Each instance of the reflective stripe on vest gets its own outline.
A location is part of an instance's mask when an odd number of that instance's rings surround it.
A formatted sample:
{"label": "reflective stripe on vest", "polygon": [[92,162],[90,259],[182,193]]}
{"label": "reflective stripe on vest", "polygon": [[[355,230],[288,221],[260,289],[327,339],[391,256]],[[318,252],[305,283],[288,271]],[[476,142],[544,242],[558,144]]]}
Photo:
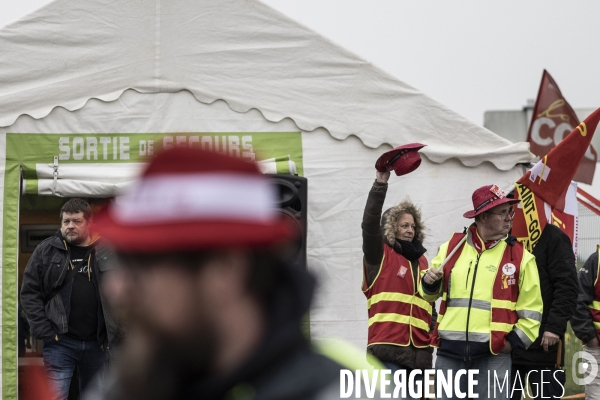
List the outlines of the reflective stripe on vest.
{"label": "reflective stripe on vest", "polygon": [[[379,344],[388,344],[404,346],[411,344],[417,347],[428,347],[430,343],[430,336],[429,332],[432,312],[432,304],[423,299],[416,290],[412,266],[406,258],[396,252],[385,243],[384,248],[384,256],[377,276],[371,286],[366,288],[366,283],[363,283],[363,291],[367,297],[368,317],[368,345]],[[420,284],[420,272],[428,269],[427,259],[423,256],[418,259],[419,271],[417,275],[417,285]]]}
{"label": "reflective stripe on vest", "polygon": [[[444,278],[442,299],[435,329],[432,338],[432,344],[438,348],[441,339],[480,342],[490,342],[490,349],[493,354],[498,354],[504,346],[506,341],[506,336],[513,328],[519,317],[525,317],[541,320],[541,314],[528,311],[516,312],[516,304],[519,292],[519,277],[521,264],[523,257],[523,247],[518,242],[513,246],[506,244],[500,260],[496,261],[497,269],[494,280],[489,282],[492,292],[492,301],[474,298],[448,298],[450,289],[449,284],[452,269],[465,249],[466,243],[459,249],[444,266]],[[457,312],[461,323],[464,317],[464,330],[440,330],[439,327],[443,320],[448,308],[461,308],[453,312],[454,318],[452,322],[457,322]],[[467,336],[467,316],[470,311],[472,315],[477,312],[478,323],[483,318],[487,319],[489,323],[484,332],[478,331],[469,331]],[[448,245],[447,255],[459,244],[464,235],[456,233],[452,237]],[[517,334],[527,346],[532,343],[523,331],[515,330]],[[475,279],[479,278],[478,286],[485,284],[479,274]],[[478,265],[478,269],[486,266]]]}

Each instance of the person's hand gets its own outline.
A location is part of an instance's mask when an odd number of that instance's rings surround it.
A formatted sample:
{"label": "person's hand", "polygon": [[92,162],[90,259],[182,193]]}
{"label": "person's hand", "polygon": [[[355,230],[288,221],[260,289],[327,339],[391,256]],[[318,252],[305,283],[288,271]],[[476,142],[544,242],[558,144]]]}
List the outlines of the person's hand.
{"label": "person's hand", "polygon": [[389,179],[390,175],[390,171],[388,170],[384,172],[376,171],[376,178],[377,182],[383,183],[387,183]]}
{"label": "person's hand", "polygon": [[443,276],[443,271],[441,271],[436,268],[430,268],[426,273],[423,278],[424,282],[430,285],[441,279]]}
{"label": "person's hand", "polygon": [[594,338],[587,342],[586,345],[586,346],[591,347],[599,347],[600,345],[600,343],[597,337],[594,337]]}
{"label": "person's hand", "polygon": [[542,340],[541,341],[541,345],[546,352],[547,352],[549,347],[559,342],[560,338],[559,336],[551,332],[547,331],[546,330],[543,334]]}
{"label": "person's hand", "polygon": [[512,347],[509,341],[506,341],[506,343],[501,351],[501,353],[510,353],[512,351]]}

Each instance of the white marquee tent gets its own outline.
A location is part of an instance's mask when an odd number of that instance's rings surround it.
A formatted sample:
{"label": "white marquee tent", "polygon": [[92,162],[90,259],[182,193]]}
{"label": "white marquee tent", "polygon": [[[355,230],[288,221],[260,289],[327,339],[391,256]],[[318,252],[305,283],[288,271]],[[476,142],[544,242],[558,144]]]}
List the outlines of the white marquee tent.
{"label": "white marquee tent", "polygon": [[[467,223],[460,215],[469,208],[471,191],[484,184],[495,183],[505,188],[524,172],[520,164],[535,160],[525,143],[514,144],[469,121],[401,81],[256,0],[57,0],[0,30],[0,136],[1,270],[2,399],[16,399],[16,332],[18,285],[17,255],[21,174],[24,192],[57,195],[104,196],[129,181],[141,167],[140,156],[151,153],[154,136],[167,135],[157,146],[178,144],[206,146],[250,158],[287,156],[309,182],[308,227],[308,264],[321,283],[310,316],[312,337],[342,337],[363,348],[366,343],[367,322],[366,303],[361,290],[361,217],[367,194],[374,177],[374,162],[381,153],[393,146],[418,141],[426,144],[420,169],[400,179],[392,175],[387,207],[408,196],[421,206],[429,229],[425,244],[432,259],[439,244]],[[54,165],[58,171],[58,182],[54,182]]]}

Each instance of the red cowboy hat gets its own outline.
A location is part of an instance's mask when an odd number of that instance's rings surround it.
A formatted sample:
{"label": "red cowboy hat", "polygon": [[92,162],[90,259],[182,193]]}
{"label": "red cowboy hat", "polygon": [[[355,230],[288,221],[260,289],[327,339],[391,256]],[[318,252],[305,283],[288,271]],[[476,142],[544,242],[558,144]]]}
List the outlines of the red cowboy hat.
{"label": "red cowboy hat", "polygon": [[143,174],[123,196],[118,197],[97,215],[92,229],[110,242],[116,249],[131,252],[155,252],[241,246],[263,246],[292,239],[294,235],[292,227],[281,218],[281,213],[277,212],[277,194],[275,189],[259,171],[257,165],[240,159],[202,150],[179,147],[160,153],[151,161]]}
{"label": "red cowboy hat", "polygon": [[390,169],[394,170],[397,176],[408,174],[418,168],[421,162],[421,158],[418,152],[418,150],[426,146],[426,145],[419,143],[409,143],[411,144],[402,145],[384,153],[376,162],[375,168],[381,172],[385,172]]}
{"label": "red cowboy hat", "polygon": [[514,204],[521,201],[517,199],[507,198],[505,192],[496,185],[486,185],[475,190],[472,196],[472,200],[474,209],[463,214],[464,218],[472,218],[492,208],[502,204]]}

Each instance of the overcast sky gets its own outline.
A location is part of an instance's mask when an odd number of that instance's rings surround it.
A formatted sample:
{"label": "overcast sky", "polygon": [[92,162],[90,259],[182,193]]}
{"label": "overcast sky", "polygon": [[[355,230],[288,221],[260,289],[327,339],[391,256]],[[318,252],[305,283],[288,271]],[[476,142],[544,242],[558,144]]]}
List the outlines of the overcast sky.
{"label": "overcast sky", "polygon": [[[508,0],[496,1],[466,0],[426,1],[380,0],[263,0],[268,4],[441,102],[478,124],[482,124],[484,110],[520,109],[528,99],[536,96],[543,69],[547,69],[557,82],[564,95],[574,108],[600,108],[600,0]],[[49,2],[47,0],[0,0],[0,27]]]}

